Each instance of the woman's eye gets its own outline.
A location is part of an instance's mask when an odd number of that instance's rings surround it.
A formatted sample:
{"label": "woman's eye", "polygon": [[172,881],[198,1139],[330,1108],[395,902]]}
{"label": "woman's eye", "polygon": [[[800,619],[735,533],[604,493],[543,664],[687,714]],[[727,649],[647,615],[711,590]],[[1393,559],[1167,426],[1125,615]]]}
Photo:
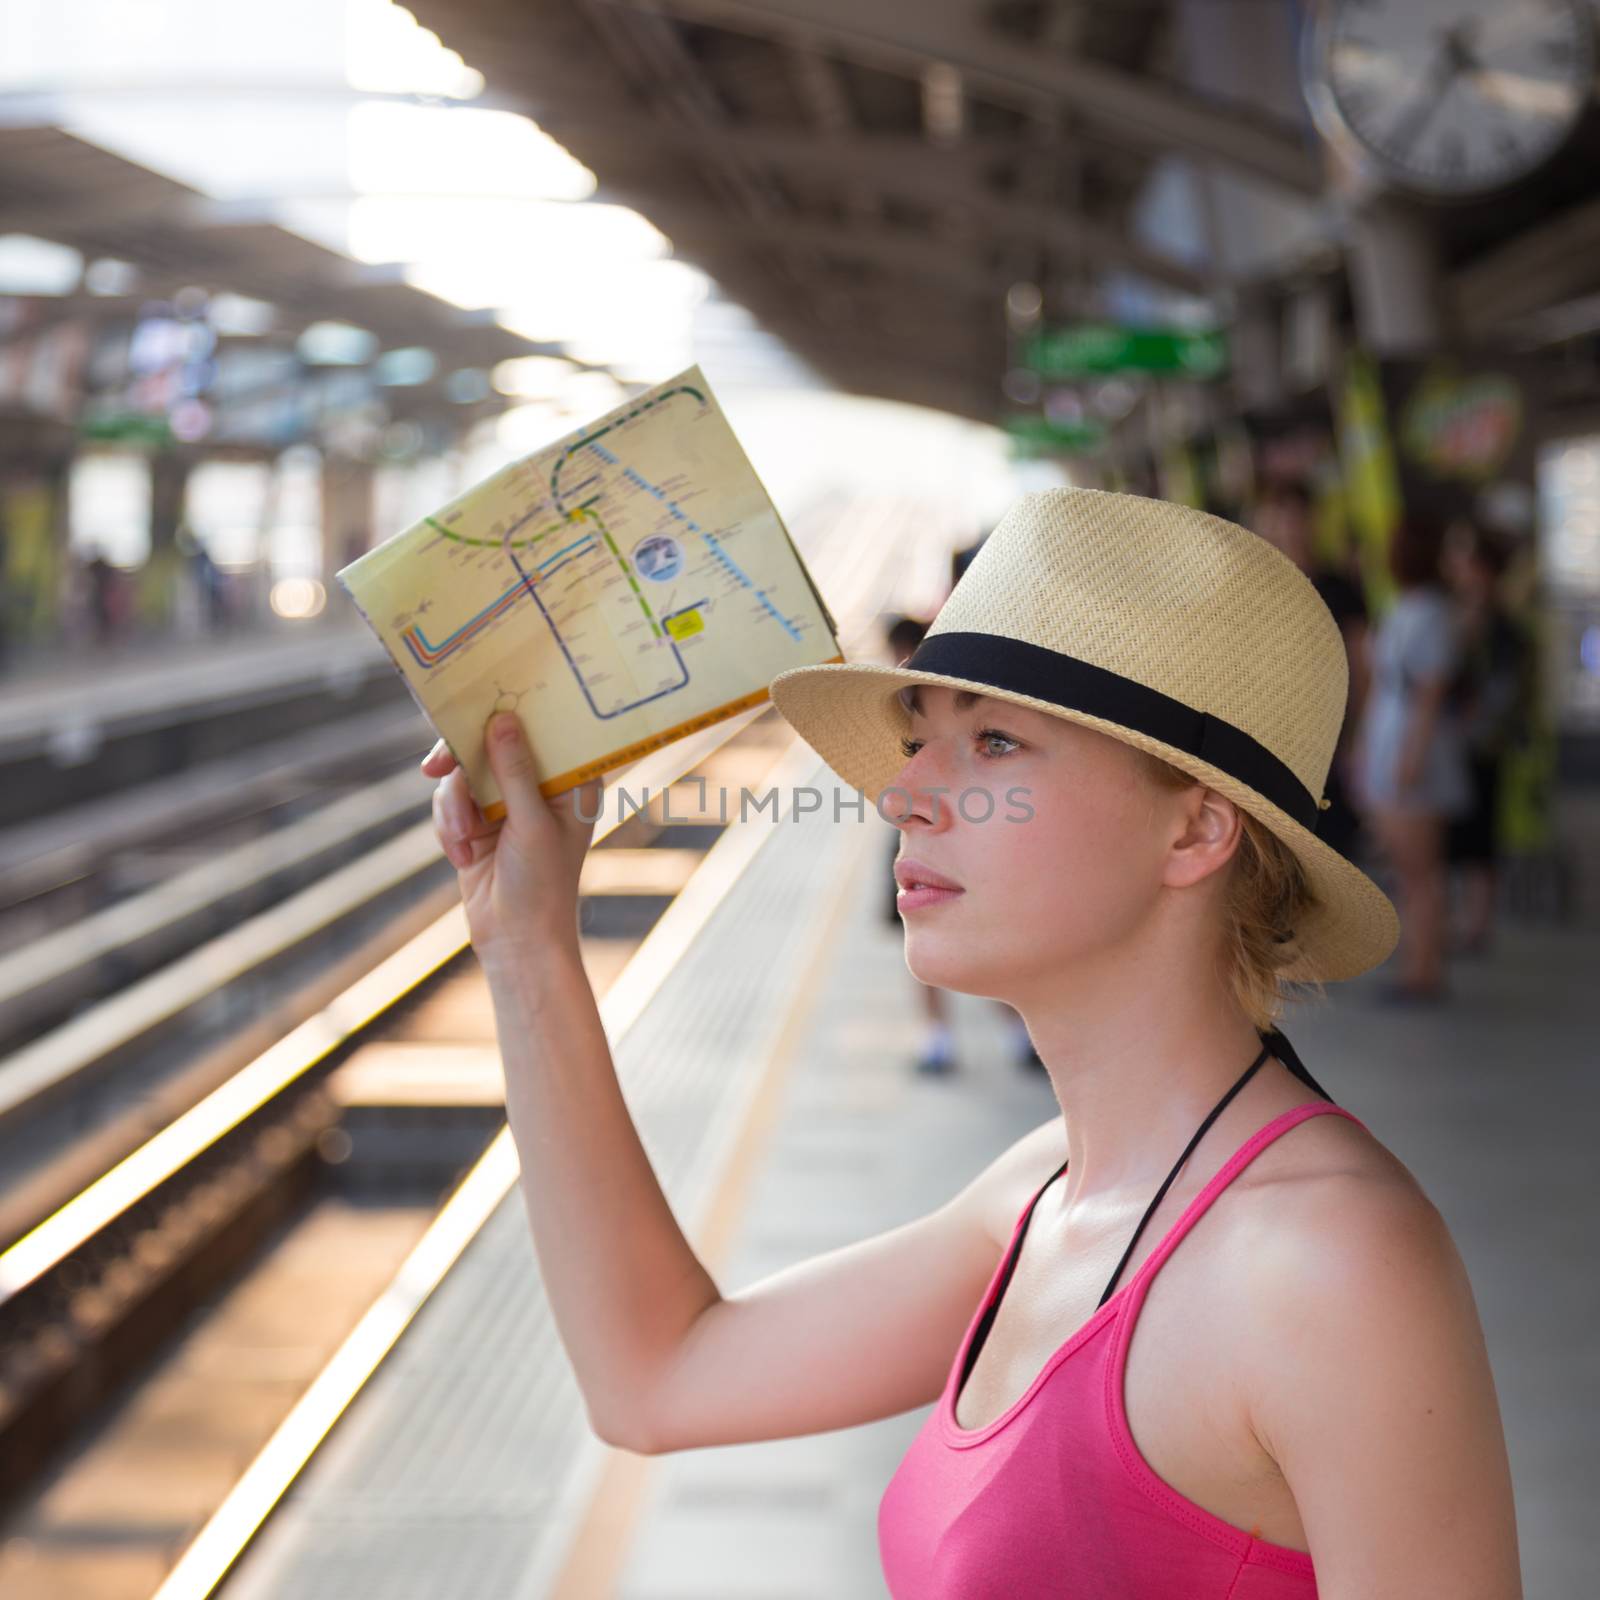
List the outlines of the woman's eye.
{"label": "woman's eye", "polygon": [[[975,732],[973,738],[983,743],[998,741],[1013,748],[1020,748],[1019,742],[998,730],[992,729],[980,729]],[[902,755],[909,759],[921,748],[922,741],[902,736],[899,740],[899,745]],[[998,759],[1009,751],[995,753],[991,750],[985,754],[985,759]]]}
{"label": "woman's eye", "polygon": [[[985,742],[997,740],[1014,748],[1019,747],[1019,742],[998,730],[992,729],[980,729],[976,737]],[[990,759],[998,758],[991,754]]]}

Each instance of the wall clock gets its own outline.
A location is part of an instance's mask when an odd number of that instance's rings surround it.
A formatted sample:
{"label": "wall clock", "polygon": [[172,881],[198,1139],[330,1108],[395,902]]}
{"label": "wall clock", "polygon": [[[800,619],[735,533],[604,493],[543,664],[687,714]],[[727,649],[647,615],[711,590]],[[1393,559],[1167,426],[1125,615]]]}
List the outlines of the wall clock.
{"label": "wall clock", "polygon": [[1308,100],[1321,132],[1389,186],[1439,200],[1467,200],[1500,191],[1532,174],[1564,145],[1590,106],[1595,74],[1595,25],[1588,0],[1326,0],[1308,35],[1302,72]]}

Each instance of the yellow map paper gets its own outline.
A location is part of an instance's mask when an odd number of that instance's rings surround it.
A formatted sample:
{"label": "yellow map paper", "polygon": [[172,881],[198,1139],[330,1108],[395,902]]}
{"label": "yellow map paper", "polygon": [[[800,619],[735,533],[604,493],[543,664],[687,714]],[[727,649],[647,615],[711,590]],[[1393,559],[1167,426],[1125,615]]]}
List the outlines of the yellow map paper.
{"label": "yellow map paper", "polygon": [[336,575],[390,654],[422,709],[463,768],[472,794],[490,821],[506,813],[483,743],[486,723],[497,710],[515,709],[529,734],[544,795],[554,795],[766,699],[770,679],[789,667],[842,660],[835,623],[698,368],[689,369],[576,432],[511,464],[420,523],[363,555]]}

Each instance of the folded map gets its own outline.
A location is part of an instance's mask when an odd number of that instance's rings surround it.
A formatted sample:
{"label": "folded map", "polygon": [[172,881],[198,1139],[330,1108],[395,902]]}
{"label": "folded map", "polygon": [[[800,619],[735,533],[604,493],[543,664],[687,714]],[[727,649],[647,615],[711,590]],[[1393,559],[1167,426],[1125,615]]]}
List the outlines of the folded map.
{"label": "folded map", "polygon": [[515,710],[529,735],[543,794],[552,796],[763,701],[772,678],[789,667],[842,660],[836,624],[700,371],[694,366],[573,433],[516,461],[337,572],[338,579],[387,650],[424,713],[462,767],[472,794],[489,820],[506,814],[484,747],[486,723],[499,709]]}

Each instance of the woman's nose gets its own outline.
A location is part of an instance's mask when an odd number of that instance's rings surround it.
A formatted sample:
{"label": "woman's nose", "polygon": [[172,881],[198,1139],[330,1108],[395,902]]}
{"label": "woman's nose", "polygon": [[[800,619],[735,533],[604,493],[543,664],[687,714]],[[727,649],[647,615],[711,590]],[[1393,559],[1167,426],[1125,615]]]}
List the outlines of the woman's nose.
{"label": "woman's nose", "polygon": [[953,805],[953,790],[947,777],[932,760],[924,760],[927,751],[920,751],[906,762],[880,795],[880,808],[885,818],[898,827],[916,826],[937,828],[948,825]]}

